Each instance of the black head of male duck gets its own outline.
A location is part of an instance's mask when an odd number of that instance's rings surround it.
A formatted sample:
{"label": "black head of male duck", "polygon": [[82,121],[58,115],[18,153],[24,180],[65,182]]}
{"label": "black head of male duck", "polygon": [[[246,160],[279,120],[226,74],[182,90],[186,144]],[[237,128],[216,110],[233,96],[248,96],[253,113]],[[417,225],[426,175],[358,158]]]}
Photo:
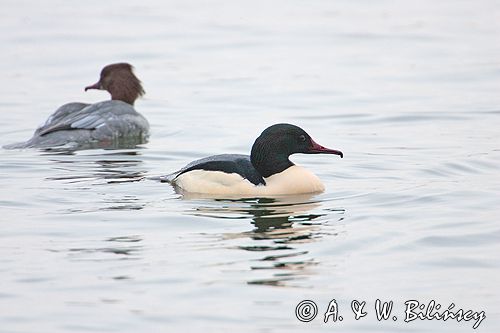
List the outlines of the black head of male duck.
{"label": "black head of male duck", "polygon": [[251,152],[251,160],[252,164],[263,177],[267,178],[273,175],[281,172],[294,165],[289,159],[290,155],[298,153],[309,154],[334,154],[343,157],[343,153],[340,151],[326,148],[316,143],[307,132],[297,126],[289,124],[276,124],[266,128],[253,144]]}
{"label": "black head of male duck", "polygon": [[112,100],[120,100],[134,106],[136,99],[144,95],[145,93],[140,80],[135,75],[133,71],[133,66],[127,63],[114,63],[104,67],[101,72],[99,81],[92,85],[85,87],[85,91],[92,89],[105,90],[109,92]]}
{"label": "black head of male duck", "polygon": [[252,147],[250,156],[246,155],[226,154],[212,156],[192,162],[179,171],[169,176],[167,180],[183,191],[196,193],[242,195],[277,195],[322,192],[325,188],[318,177],[304,168],[296,165],[290,161],[289,156],[296,153],[313,154],[334,154],[343,157],[343,153],[338,150],[326,148],[316,143],[304,130],[297,126],[289,124],[277,124],[267,128],[256,140]]}

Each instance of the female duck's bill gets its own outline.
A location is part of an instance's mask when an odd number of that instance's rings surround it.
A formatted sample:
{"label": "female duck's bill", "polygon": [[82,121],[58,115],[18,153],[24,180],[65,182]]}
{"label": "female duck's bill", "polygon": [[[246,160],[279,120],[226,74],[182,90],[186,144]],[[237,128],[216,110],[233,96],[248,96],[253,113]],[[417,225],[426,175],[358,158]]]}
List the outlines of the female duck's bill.
{"label": "female duck's bill", "polygon": [[133,72],[133,67],[127,63],[115,63],[104,67],[101,72],[99,81],[85,88],[85,91],[92,89],[106,90],[111,94],[111,100],[90,104],[75,102],[66,104],[60,107],[49,117],[45,123],[36,130],[32,138],[25,142],[8,145],[3,147],[8,149],[31,148],[60,148],[73,150],[78,149],[103,148],[128,148],[147,142],[149,135],[149,122],[134,109],[133,105],[136,99],[144,95],[144,90],[140,81]]}
{"label": "female duck's bill", "polygon": [[334,154],[343,157],[343,153],[338,150],[326,148],[318,144],[301,128],[290,124],[276,124],[267,128],[256,140],[252,147],[250,155],[225,154],[212,156],[195,161],[178,171],[163,178],[172,184],[182,192],[237,196],[252,196],[283,195],[324,192],[324,186],[317,176],[304,168],[296,165],[290,161],[289,156],[296,153],[313,154]]}

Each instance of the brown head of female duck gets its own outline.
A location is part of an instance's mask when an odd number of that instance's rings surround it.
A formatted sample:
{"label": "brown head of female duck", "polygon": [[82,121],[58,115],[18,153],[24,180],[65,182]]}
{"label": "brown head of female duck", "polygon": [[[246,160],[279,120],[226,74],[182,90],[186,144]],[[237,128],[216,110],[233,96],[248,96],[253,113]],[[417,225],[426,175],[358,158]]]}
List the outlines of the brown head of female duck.
{"label": "brown head of female duck", "polygon": [[120,100],[129,104],[134,105],[136,99],[143,96],[145,93],[141,82],[135,75],[133,71],[133,66],[127,63],[114,63],[116,64],[111,64],[104,67],[101,72],[99,81],[92,85],[85,87],[85,91],[92,89],[105,90],[109,92],[112,100]]}

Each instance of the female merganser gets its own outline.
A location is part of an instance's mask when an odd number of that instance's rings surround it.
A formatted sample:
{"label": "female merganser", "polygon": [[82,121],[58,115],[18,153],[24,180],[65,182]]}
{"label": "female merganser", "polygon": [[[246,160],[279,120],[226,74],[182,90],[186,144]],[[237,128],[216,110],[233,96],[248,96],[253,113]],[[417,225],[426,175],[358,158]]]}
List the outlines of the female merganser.
{"label": "female merganser", "polygon": [[324,191],[324,186],[317,176],[304,168],[296,165],[289,160],[289,156],[294,153],[317,154],[335,154],[344,157],[341,151],[326,148],[318,144],[301,128],[290,124],[276,124],[265,129],[252,146],[251,155],[227,154],[212,156],[194,161],[178,171],[162,178],[179,189],[186,192],[226,195],[250,195],[254,196],[311,193]]}
{"label": "female merganser", "polygon": [[85,88],[85,92],[90,89],[107,90],[111,95],[111,100],[90,104],[76,102],[66,104],[60,107],[49,117],[45,123],[36,130],[32,138],[25,142],[8,145],[3,147],[8,149],[29,148],[45,148],[63,146],[73,149],[98,148],[119,148],[123,146],[131,147],[146,142],[149,136],[149,122],[132,107],[136,99],[145,93],[139,79],[134,75],[132,66],[127,63],[116,63],[108,65],[102,69],[98,82]]}

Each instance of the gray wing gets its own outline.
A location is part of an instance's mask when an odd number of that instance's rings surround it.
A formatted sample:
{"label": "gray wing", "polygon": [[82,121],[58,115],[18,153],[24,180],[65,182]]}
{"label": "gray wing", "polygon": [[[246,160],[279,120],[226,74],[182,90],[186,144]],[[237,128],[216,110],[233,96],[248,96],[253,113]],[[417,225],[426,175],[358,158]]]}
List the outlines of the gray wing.
{"label": "gray wing", "polygon": [[71,103],[61,106],[47,121],[44,125],[37,129],[36,134],[43,136],[49,133],[64,130],[84,129],[93,130],[106,125],[120,125],[120,119],[129,119],[129,117],[135,117],[139,116],[141,121],[145,121],[147,126],[147,120],[138,114],[132,106],[124,102],[111,100],[93,104]]}
{"label": "gray wing", "polygon": [[90,105],[85,103],[73,102],[75,103],[71,103],[65,104],[60,107],[51,115],[49,117],[44,124],[35,130],[35,135],[42,135],[50,132],[50,128],[55,128],[59,124],[67,123],[66,119],[68,119],[73,115]]}
{"label": "gray wing", "polygon": [[116,100],[110,100],[93,104],[75,103],[66,104],[57,109],[47,120],[44,124],[37,129],[32,138],[25,142],[16,143],[4,146],[6,149],[43,148],[50,147],[69,146],[73,149],[80,149],[103,148],[106,144],[111,148],[130,147],[147,142],[149,135],[149,123],[142,115],[135,111],[132,105]]}

